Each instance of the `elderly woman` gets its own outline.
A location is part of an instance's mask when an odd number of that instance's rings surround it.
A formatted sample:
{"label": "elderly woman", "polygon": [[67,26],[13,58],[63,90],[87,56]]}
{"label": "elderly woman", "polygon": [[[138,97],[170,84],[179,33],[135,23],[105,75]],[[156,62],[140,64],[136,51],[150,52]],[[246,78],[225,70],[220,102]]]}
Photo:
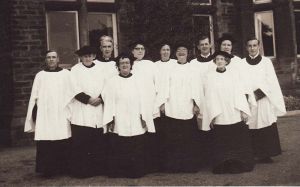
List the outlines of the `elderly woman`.
{"label": "elderly woman", "polygon": [[138,80],[136,75],[131,73],[133,62],[133,58],[126,54],[121,54],[116,60],[116,65],[119,71],[119,75],[112,77],[107,83],[104,89],[102,96],[104,100],[104,113],[103,122],[108,125],[109,131],[111,132],[109,140],[110,151],[109,156],[109,167],[108,176],[113,177],[125,177],[134,178],[141,177],[146,174],[145,167],[145,150],[147,136],[145,132],[155,132],[152,118],[147,116],[144,103],[141,101],[146,97],[141,90],[142,89],[137,82]]}
{"label": "elderly woman", "polygon": [[212,128],[213,148],[213,173],[217,174],[228,173],[238,173],[250,171],[252,170],[254,165],[250,134],[248,127],[245,123],[250,113],[249,105],[246,98],[245,93],[240,84],[238,75],[231,71],[228,71],[226,67],[229,64],[232,57],[229,53],[222,51],[218,51],[213,55],[214,61],[217,66],[216,70],[208,74],[205,84],[205,93],[206,109],[204,114],[203,125]]}
{"label": "elderly woman", "polygon": [[163,103],[160,108],[162,112],[166,114],[166,130],[164,134],[164,139],[165,157],[163,162],[164,164],[163,169],[167,172],[197,172],[197,156],[196,152],[197,146],[197,124],[195,115],[199,113],[199,108],[201,99],[198,94],[198,87],[202,84],[195,81],[192,71],[192,65],[187,61],[188,53],[188,47],[183,43],[177,45],[176,52],[177,61],[172,67],[172,71],[169,73],[167,87],[164,92],[159,92],[158,96]]}

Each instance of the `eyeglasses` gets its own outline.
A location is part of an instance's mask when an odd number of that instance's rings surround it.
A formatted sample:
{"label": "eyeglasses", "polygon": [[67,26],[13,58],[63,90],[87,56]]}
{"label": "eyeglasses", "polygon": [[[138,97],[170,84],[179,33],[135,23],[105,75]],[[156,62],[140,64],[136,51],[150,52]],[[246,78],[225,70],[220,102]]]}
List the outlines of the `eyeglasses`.
{"label": "eyeglasses", "polygon": [[136,47],[133,49],[138,50],[145,50],[145,48],[141,47]]}

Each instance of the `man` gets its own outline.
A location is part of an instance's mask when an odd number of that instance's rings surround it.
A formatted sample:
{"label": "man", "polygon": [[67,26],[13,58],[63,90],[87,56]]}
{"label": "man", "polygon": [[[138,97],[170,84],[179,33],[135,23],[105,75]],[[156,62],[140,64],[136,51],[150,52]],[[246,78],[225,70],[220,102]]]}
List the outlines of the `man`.
{"label": "man", "polygon": [[102,62],[108,62],[113,60],[113,54],[112,56],[113,48],[113,43],[112,39],[107,39],[110,37],[108,36],[101,38],[103,39],[100,39],[100,50],[102,54],[101,55],[100,57],[99,55],[97,59]]}
{"label": "man", "polygon": [[[216,66],[213,60],[211,53],[211,46],[212,48],[211,42],[208,36],[204,36],[200,37],[199,42],[197,47],[200,52],[200,55],[196,58],[194,59],[190,62],[193,67],[193,71],[197,76],[198,82],[205,82],[206,77],[209,71],[210,72],[216,70]],[[203,127],[202,122],[203,124],[202,115],[206,112],[205,109],[205,101],[202,100],[199,107],[201,108],[200,112],[201,112],[197,117],[197,122],[199,131],[198,132],[198,140],[201,144],[201,149],[197,150],[200,152],[198,154],[201,160],[200,164],[206,163],[210,163],[211,159],[211,151],[210,153],[211,147],[211,133],[208,128]],[[198,95],[204,95],[204,92],[205,88],[203,84],[199,87]]]}
{"label": "man", "polygon": [[105,36],[100,37],[100,47],[101,55],[98,55],[96,60],[95,61],[96,64],[104,66],[106,69],[105,74],[106,72],[106,79],[108,79],[114,75],[117,75],[118,73],[118,72],[115,65],[116,65],[113,55],[113,41],[112,37],[104,35]]}
{"label": "man", "polygon": [[[247,40],[246,47],[249,55],[241,61],[242,63],[241,69],[243,77],[243,82],[250,95],[248,100],[251,104],[251,116],[248,123],[251,130],[254,154],[259,163],[272,163],[273,161],[270,157],[281,154],[280,142],[276,123],[277,119],[277,116],[283,116],[286,112],[283,97],[277,77],[271,60],[259,54],[260,41],[254,37]],[[254,94],[253,98],[250,96]]]}
{"label": "man", "polygon": [[71,102],[72,98],[77,94],[75,87],[75,83],[72,81],[70,71],[58,67],[59,59],[57,52],[52,50],[46,52],[46,56],[45,60],[46,64],[46,68],[38,73],[35,77],[30,98],[24,131],[27,132],[35,132],[35,139],[37,147],[36,156],[36,172],[40,173],[44,176],[51,176],[66,173],[68,169],[69,154],[71,139],[71,133],[70,124],[67,118],[69,114],[67,105]]}
{"label": "man", "polygon": [[[196,58],[192,60],[191,60],[190,64],[191,63],[195,72],[193,72],[199,75],[198,77],[199,81],[203,82],[205,79],[206,75],[209,71],[214,70],[216,69],[216,65],[213,63],[213,59],[210,52],[211,50],[211,45],[210,40],[208,36],[203,36],[201,37],[200,37],[198,46],[197,47],[199,51],[200,49],[200,55]],[[200,87],[199,93],[200,92],[204,93],[204,87]],[[201,121],[198,120],[198,123],[199,129],[202,129],[201,125]],[[200,117],[202,116],[198,116],[198,118]]]}

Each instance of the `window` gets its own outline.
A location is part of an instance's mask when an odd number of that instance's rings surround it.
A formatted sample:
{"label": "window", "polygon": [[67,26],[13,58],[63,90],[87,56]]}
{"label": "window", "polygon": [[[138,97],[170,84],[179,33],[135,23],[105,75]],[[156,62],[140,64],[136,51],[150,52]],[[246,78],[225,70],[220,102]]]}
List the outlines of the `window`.
{"label": "window", "polygon": [[267,56],[271,57],[275,57],[276,56],[275,45],[274,29],[273,12],[271,11],[264,11],[262,12],[257,12],[254,14],[255,26],[255,31],[256,37],[260,40],[261,44],[261,46],[260,50],[261,54]]}
{"label": "window", "polygon": [[[78,62],[78,57],[73,53],[80,47],[79,40],[78,15],[77,11],[48,11],[46,15],[47,29],[47,39],[48,49],[53,49],[57,50],[60,56],[60,66],[67,68],[69,68],[73,65]],[[89,37],[90,44],[98,48],[99,50],[99,40],[100,36],[105,35],[109,35],[113,37],[114,41],[114,55],[117,56],[118,55],[117,44],[117,32],[116,15],[112,13],[106,13],[92,12],[88,13]]]}
{"label": "window", "polygon": [[[212,16],[211,15],[199,14],[194,14],[193,17],[193,25],[194,37],[197,38],[202,35],[205,35],[210,37],[211,44],[213,44],[214,43],[213,30]],[[195,44],[194,55],[198,51],[196,46],[198,45],[198,41],[194,41],[196,42]],[[212,52],[215,50],[213,49],[211,50],[214,50],[210,52]]]}
{"label": "window", "polygon": [[58,51],[60,58],[60,66],[66,67],[71,64],[75,64],[78,60],[76,55],[74,53],[79,47],[78,25],[77,12],[75,11],[50,11],[52,12],[47,12],[46,16],[47,28],[47,39],[48,49],[54,49]]}
{"label": "window", "polygon": [[256,4],[269,3],[273,1],[271,0],[254,0],[252,1]]}
{"label": "window", "polygon": [[114,55],[116,56],[118,55],[117,44],[117,31],[116,26],[117,28],[116,20],[116,16],[115,14],[107,13],[102,13],[95,12],[91,13],[88,13],[89,35],[89,37],[90,45],[95,46],[99,49],[99,38],[103,35],[108,35],[113,37],[114,41]]}

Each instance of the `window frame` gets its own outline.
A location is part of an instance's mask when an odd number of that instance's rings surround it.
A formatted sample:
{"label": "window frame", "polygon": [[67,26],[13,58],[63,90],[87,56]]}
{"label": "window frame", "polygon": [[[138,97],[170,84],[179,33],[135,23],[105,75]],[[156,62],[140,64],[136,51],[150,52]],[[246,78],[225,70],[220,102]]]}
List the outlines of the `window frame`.
{"label": "window frame", "polygon": [[261,4],[268,3],[272,3],[272,0],[260,0],[262,1],[253,0],[253,3],[256,4]]}
{"label": "window frame", "polygon": [[[210,35],[208,36],[210,36],[211,50],[212,55],[215,51],[214,38],[214,30],[213,19],[213,15],[209,14],[193,14],[192,16],[193,18],[196,17],[209,17],[210,31]],[[193,54],[196,54],[197,46],[194,47],[196,47],[193,52],[195,53]],[[194,26],[194,19],[193,20],[193,28]],[[198,44],[198,41],[197,42]]]}
{"label": "window frame", "polygon": [[113,30],[112,28],[113,33],[112,37],[113,37],[114,56],[117,57],[118,55],[118,35],[117,18],[116,13],[103,12],[99,12],[91,11],[92,12],[88,12],[89,15],[90,13],[94,14],[111,15],[112,19],[112,24]]}
{"label": "window frame", "polygon": [[[75,13],[75,17],[76,35],[77,42],[76,43],[76,49],[79,49],[80,44],[79,37],[79,24],[78,15],[78,11],[62,11],[58,10],[60,11],[50,10],[52,11],[46,11],[46,16],[45,14],[46,20],[46,29],[47,45],[47,50],[51,49],[50,48],[49,43],[50,45],[49,39],[50,41],[49,36],[49,32],[50,34],[49,27],[50,29],[49,25],[49,21],[48,14],[50,12],[64,12]],[[60,61],[59,65],[60,67],[69,69],[70,68],[75,64],[69,63],[61,63]],[[79,58],[78,61],[79,62],[80,62]],[[58,55],[60,55],[59,53]]]}
{"label": "window frame", "polygon": [[[266,10],[264,11],[258,11],[254,12],[254,23],[255,31],[255,35],[261,42],[262,44],[262,38],[259,38],[257,23],[257,15],[260,13],[264,13],[271,12],[272,14],[272,23],[271,23],[273,27],[273,35],[272,39],[273,43],[273,47],[274,55],[272,56],[266,56],[272,59],[276,58],[277,55],[276,50],[275,35],[276,35],[275,31],[274,16],[273,10]],[[265,46],[261,45],[261,49],[262,48]],[[261,51],[260,52],[261,54]]]}

